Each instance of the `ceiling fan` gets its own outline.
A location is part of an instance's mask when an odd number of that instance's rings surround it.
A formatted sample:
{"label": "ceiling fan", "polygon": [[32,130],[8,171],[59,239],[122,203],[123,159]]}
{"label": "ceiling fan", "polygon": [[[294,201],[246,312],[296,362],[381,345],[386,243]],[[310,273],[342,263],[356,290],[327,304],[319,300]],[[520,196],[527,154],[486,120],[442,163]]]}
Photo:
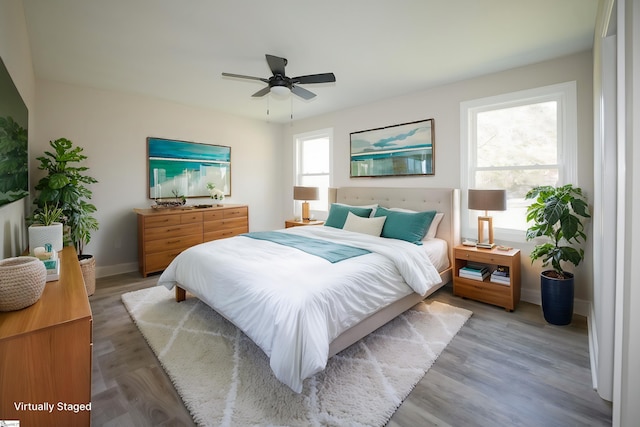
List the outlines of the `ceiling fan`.
{"label": "ceiling fan", "polygon": [[336,82],[334,73],[326,73],[300,76],[291,78],[286,76],[285,71],[285,67],[288,63],[287,59],[267,54],[266,59],[273,75],[268,78],[255,77],[222,72],[222,76],[229,77],[261,81],[269,85],[253,94],[252,97],[261,97],[271,92],[277,95],[285,95],[291,92],[300,97],[306,100],[314,98],[316,94],[296,85],[301,84],[323,83]]}

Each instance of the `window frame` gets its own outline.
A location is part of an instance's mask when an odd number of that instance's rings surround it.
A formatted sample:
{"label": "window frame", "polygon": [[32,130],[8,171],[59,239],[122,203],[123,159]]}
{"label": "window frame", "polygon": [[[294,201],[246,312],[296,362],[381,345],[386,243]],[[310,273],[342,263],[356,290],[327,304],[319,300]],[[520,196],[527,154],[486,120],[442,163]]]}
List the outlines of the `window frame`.
{"label": "window frame", "polygon": [[[301,177],[306,176],[328,176],[329,188],[333,185],[333,128],[325,128],[293,135],[294,153],[294,178],[293,176],[294,185],[301,185]],[[318,139],[321,138],[327,138],[329,141],[329,169],[328,173],[300,173],[303,155],[301,148],[304,142],[310,140]],[[317,218],[325,218],[328,214],[328,205],[323,209],[310,209],[311,215]],[[294,199],[293,204],[293,211],[296,212],[296,202]],[[313,203],[310,204],[313,208]]]}
{"label": "window frame", "polygon": [[[460,126],[461,156],[460,160],[461,172],[460,178],[461,186],[461,235],[468,238],[475,238],[477,234],[477,225],[475,221],[470,223],[470,215],[468,207],[467,194],[469,188],[473,188],[475,173],[477,169],[476,156],[476,139],[472,132],[475,128],[478,113],[499,109],[551,101],[557,101],[558,128],[557,161],[559,185],[577,182],[577,93],[575,80],[558,84],[502,94],[463,102],[460,105]],[[495,223],[494,233],[497,240],[503,240],[513,242],[525,242],[525,232],[521,230],[504,228]]]}

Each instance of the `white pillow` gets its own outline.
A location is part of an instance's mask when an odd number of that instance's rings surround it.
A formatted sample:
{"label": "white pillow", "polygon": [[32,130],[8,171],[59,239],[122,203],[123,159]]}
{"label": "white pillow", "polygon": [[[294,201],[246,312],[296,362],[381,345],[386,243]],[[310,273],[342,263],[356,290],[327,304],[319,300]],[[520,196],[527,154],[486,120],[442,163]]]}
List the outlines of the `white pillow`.
{"label": "white pillow", "polygon": [[[439,224],[444,216],[444,213],[437,212],[433,219],[427,232],[422,240],[427,240],[435,238]],[[417,212],[417,211],[401,208],[390,208],[390,210],[413,213]]]}
{"label": "white pillow", "polygon": [[435,237],[437,233],[438,226],[444,216],[444,213],[441,213],[437,212],[434,218],[431,223],[429,228],[423,240],[427,240],[435,238]]}
{"label": "white pillow", "polygon": [[386,217],[382,217],[368,218],[360,217],[350,212],[348,212],[347,218],[343,227],[344,230],[366,234],[378,237],[380,236],[383,228]]}

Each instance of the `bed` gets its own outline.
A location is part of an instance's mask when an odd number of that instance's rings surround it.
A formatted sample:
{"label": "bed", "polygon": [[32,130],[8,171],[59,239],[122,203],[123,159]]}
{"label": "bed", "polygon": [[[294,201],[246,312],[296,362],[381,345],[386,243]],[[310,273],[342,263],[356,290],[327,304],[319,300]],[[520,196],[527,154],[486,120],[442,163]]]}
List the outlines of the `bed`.
{"label": "bed", "polygon": [[[330,190],[329,201],[351,207],[376,205],[400,211],[435,211],[443,214],[434,238],[416,244],[402,240],[383,238],[327,226],[296,227],[272,233],[257,233],[204,243],[191,248],[180,254],[161,275],[157,284],[176,289],[176,300],[184,300],[187,291],[203,301],[238,327],[264,351],[277,378],[296,392],[301,392],[304,379],[324,369],[329,358],[410,308],[451,280],[454,245],[459,244],[459,191],[454,189],[344,187]],[[337,252],[346,258],[334,261],[296,246],[299,241],[319,243],[318,250],[325,251],[325,243],[332,257]],[[276,237],[287,242],[269,240]],[[353,255],[353,250],[364,252]]]}

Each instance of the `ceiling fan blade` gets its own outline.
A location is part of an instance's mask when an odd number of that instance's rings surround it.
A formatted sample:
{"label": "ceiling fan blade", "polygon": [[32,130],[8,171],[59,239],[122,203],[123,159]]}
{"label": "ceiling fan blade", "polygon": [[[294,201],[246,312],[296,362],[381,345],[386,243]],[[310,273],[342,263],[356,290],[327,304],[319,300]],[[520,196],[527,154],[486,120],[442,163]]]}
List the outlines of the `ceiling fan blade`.
{"label": "ceiling fan blade", "polygon": [[252,97],[261,97],[269,93],[270,91],[270,87],[268,86],[253,94]]}
{"label": "ceiling fan blade", "polygon": [[230,73],[224,73],[223,71],[222,76],[226,77],[230,77],[244,79],[254,80],[261,81],[267,83],[268,83],[268,79],[257,77],[242,75]]}
{"label": "ceiling fan blade", "polygon": [[301,87],[297,86],[292,86],[291,91],[291,92],[300,97],[306,100],[312,99],[316,96],[315,94]]}
{"label": "ceiling fan blade", "polygon": [[321,73],[323,74],[318,74],[302,76],[292,78],[292,83],[302,84],[321,83],[335,82],[336,80],[334,73]]}
{"label": "ceiling fan blade", "polygon": [[287,59],[267,54],[266,55],[266,59],[268,63],[269,67],[274,75],[279,74],[283,76],[285,75],[285,67],[287,64]]}

